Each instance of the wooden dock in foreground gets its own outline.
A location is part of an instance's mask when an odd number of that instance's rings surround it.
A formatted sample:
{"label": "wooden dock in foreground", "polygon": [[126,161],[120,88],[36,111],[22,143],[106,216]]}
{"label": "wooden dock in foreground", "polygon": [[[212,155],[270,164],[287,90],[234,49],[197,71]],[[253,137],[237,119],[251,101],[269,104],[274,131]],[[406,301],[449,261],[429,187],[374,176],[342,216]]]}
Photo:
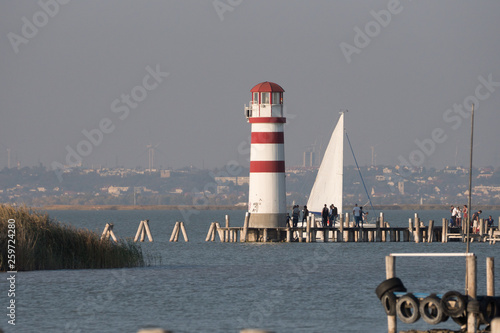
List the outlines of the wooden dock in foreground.
{"label": "wooden dock in foreground", "polygon": [[[417,243],[424,242],[432,242],[465,241],[466,233],[463,228],[449,228],[447,220],[443,218],[439,226],[431,219],[426,227],[416,213],[414,217],[409,219],[408,227],[391,227],[389,223],[384,220],[384,216],[382,212],[374,226],[354,227],[348,213],[333,227],[322,227],[312,216],[299,227],[263,228],[253,228],[248,226],[249,213],[246,214],[244,227],[229,227],[229,218],[227,214],[224,228],[217,222],[212,222],[205,241],[215,241],[217,235],[221,242],[351,242],[413,242]],[[488,227],[481,218],[480,222],[479,233],[470,234],[471,240],[477,242],[487,242],[494,243],[500,239],[500,231]]]}

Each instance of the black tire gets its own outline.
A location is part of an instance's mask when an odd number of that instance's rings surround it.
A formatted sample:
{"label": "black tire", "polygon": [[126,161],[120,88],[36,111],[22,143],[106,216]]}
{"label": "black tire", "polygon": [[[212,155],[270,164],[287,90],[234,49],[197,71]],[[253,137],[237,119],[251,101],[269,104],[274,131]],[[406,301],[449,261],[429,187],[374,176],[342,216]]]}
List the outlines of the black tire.
{"label": "black tire", "polygon": [[436,295],[431,295],[424,298],[420,303],[419,308],[420,314],[423,320],[429,324],[436,325],[443,321],[445,317],[441,301]]}
{"label": "black tire", "polygon": [[381,302],[387,315],[396,315],[396,307],[397,299],[393,292],[385,292],[381,299]]}
{"label": "black tire", "polygon": [[449,291],[442,296],[441,303],[442,307],[445,314],[453,318],[459,317],[463,314],[466,309],[467,304],[467,300],[465,296],[460,293],[456,291]]}
{"label": "black tire", "polygon": [[467,315],[464,313],[456,317],[452,317],[452,320],[456,323],[462,328],[466,327],[467,323]]}
{"label": "black tire", "polygon": [[490,324],[493,318],[497,317],[499,316],[499,312],[497,300],[493,297],[488,296],[484,296],[479,302],[479,318],[481,323],[486,324]]}
{"label": "black tire", "polygon": [[390,291],[395,292],[397,291],[406,292],[407,290],[400,279],[396,277],[392,278],[391,278],[384,281],[378,285],[375,291],[378,298],[381,299],[382,297],[385,293]]}
{"label": "black tire", "polygon": [[419,301],[413,294],[409,293],[398,299],[396,306],[396,312],[399,318],[402,322],[407,324],[411,324],[417,321],[420,317],[419,306]]}

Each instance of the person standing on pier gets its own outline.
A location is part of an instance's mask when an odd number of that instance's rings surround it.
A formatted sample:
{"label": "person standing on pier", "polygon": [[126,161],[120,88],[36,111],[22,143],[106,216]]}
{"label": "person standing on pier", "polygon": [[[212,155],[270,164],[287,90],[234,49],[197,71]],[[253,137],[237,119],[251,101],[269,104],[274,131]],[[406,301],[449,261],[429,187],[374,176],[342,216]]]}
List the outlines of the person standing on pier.
{"label": "person standing on pier", "polygon": [[329,214],[329,210],[326,203],[325,205],[324,203],[324,207],[322,211],[322,226],[325,227],[326,227],[328,219]]}
{"label": "person standing on pier", "polygon": [[488,229],[492,228],[494,223],[494,220],[490,214],[488,220],[487,218],[487,223]]}
{"label": "person standing on pier", "polygon": [[355,206],[353,209],[353,213],[355,221],[355,227],[359,227],[361,216],[361,210],[356,203]]}
{"label": "person standing on pier", "polygon": [[309,212],[306,205],[304,205],[302,213],[302,224],[304,224],[304,222],[307,222],[307,217],[308,219]]}
{"label": "person standing on pier", "polygon": [[456,221],[456,225],[457,227],[461,227],[462,216],[462,212],[460,208],[459,207],[458,205],[455,209],[457,210]]}
{"label": "person standing on pier", "polygon": [[463,221],[468,221],[468,206],[466,205],[464,205],[462,210],[463,214]]}
{"label": "person standing on pier", "polygon": [[364,219],[365,211],[364,213],[363,208],[361,205],[360,210],[360,216],[361,228],[365,227],[364,226]]}
{"label": "person standing on pier", "polygon": [[476,212],[472,215],[473,228],[473,232],[476,233],[479,231],[479,216],[482,212],[482,210],[480,210]]}
{"label": "person standing on pier", "polygon": [[293,208],[292,215],[293,227],[296,228],[298,223],[299,218],[300,210],[298,205],[294,205]]}
{"label": "person standing on pier", "polygon": [[331,204],[329,208],[328,227],[333,227],[334,223],[333,216],[333,204]]}
{"label": "person standing on pier", "polygon": [[451,217],[451,224],[454,228],[455,227],[457,226],[456,222],[456,218],[457,212],[456,208],[452,205],[450,209]]}
{"label": "person standing on pier", "polygon": [[332,226],[333,226],[338,216],[338,211],[337,207],[334,206],[334,204],[332,204]]}

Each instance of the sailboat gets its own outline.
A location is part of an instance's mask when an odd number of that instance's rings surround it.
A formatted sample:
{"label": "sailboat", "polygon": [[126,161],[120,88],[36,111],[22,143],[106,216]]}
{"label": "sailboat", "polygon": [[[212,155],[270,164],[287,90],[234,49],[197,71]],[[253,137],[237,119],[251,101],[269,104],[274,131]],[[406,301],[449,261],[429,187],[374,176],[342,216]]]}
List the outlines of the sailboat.
{"label": "sailboat", "polygon": [[[321,218],[321,213],[325,204],[329,208],[332,203],[337,207],[339,217],[343,212],[343,179],[344,157],[344,132],[352,153],[361,181],[362,182],[372,211],[374,212],[374,209],[353,150],[349,138],[344,128],[344,113],[348,111],[342,111],[336,126],[333,132],[321,163],[317,174],[316,179],[308,199],[307,206],[310,212]],[[372,219],[376,218],[373,215]],[[366,223],[364,225],[369,226]]]}
{"label": "sailboat", "polygon": [[329,207],[332,203],[338,208],[338,214],[341,215],[343,211],[343,183],[344,137],[344,112],[341,112],[339,119],[331,137],[319,168],[317,176],[308,199],[307,206],[310,212],[321,215],[322,210],[325,204]]}

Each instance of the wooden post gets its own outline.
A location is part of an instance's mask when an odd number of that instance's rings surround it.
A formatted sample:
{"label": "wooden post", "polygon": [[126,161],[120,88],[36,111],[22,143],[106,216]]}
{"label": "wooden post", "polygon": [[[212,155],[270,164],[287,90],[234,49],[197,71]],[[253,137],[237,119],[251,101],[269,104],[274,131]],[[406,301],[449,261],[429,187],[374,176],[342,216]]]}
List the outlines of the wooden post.
{"label": "wooden post", "polygon": [[286,230],[286,234],[287,240],[286,240],[288,243],[291,242],[291,229],[288,227]]}
{"label": "wooden post", "polygon": [[[390,279],[391,278],[396,277],[396,257],[390,256],[386,256],[386,279]],[[397,320],[396,315],[389,315],[387,316],[388,328],[388,333],[396,333],[397,331]]]}
{"label": "wooden post", "polygon": [[139,238],[141,232],[143,228],[144,221],[140,221],[140,223],[135,236],[134,238],[134,242],[138,242],[137,241]]}
{"label": "wooden post", "polygon": [[243,242],[247,242],[247,238],[248,228],[249,224],[250,212],[246,212],[245,217],[243,229],[243,234],[241,236]]}
{"label": "wooden post", "polygon": [[230,232],[229,228],[230,224],[230,220],[229,215],[226,214],[225,217],[225,228],[226,228],[224,237],[226,242],[231,241],[230,236]]}
{"label": "wooden post", "polygon": [[313,213],[311,216],[311,222],[310,220],[311,228],[311,242],[316,242],[316,238],[315,221],[315,216]]}
{"label": "wooden post", "polygon": [[182,232],[183,236],[185,242],[189,242],[188,241],[187,233],[185,227],[184,222],[180,222],[180,228]]}
{"label": "wooden post", "polygon": [[429,223],[427,237],[427,241],[428,243],[432,243],[433,241],[434,232],[433,234],[434,225],[434,220],[430,220]]}
{"label": "wooden post", "polygon": [[339,229],[337,241],[339,242],[343,242],[344,238],[344,229],[343,216],[341,215],[339,215]]}
{"label": "wooden post", "polygon": [[101,236],[101,240],[105,239],[108,235],[109,224],[107,223],[105,226],[105,227]]}
{"label": "wooden post", "polygon": [[221,228],[220,224],[217,222],[215,222],[215,229],[217,232],[219,236],[219,239],[222,241],[224,238],[224,232]]}
{"label": "wooden post", "polygon": [[[115,225],[111,224],[110,225],[108,231],[109,234],[114,241],[117,242],[117,239],[113,231],[113,226]],[[108,237],[109,239],[109,236]]]}
{"label": "wooden post", "polygon": [[446,218],[442,218],[442,243],[447,243],[448,239],[448,235],[447,237],[448,231],[448,225],[447,220]]}
{"label": "wooden post", "polygon": [[181,222],[176,222],[177,226],[174,237],[174,242],[178,242],[178,240],[180,232]]}
{"label": "wooden post", "polygon": [[113,231],[113,224],[109,223],[110,224],[106,224],[104,230],[102,234],[101,239],[102,240],[104,239],[109,240],[110,236],[116,243],[117,241],[117,239]]}
{"label": "wooden post", "polygon": [[409,225],[408,229],[411,236],[413,236],[413,239],[415,239],[414,235],[413,226],[413,219],[411,218],[409,218]]}
{"label": "wooden post", "polygon": [[484,219],[480,218],[482,219],[479,219],[479,235],[482,242],[482,240],[484,232]]}
{"label": "wooden post", "polygon": [[380,214],[379,218],[376,223],[376,232],[375,239],[376,237],[376,242],[381,242],[382,240],[381,233],[381,229],[380,229],[384,222],[384,216],[383,212],[380,212]]}
{"label": "wooden post", "polygon": [[349,230],[350,226],[349,213],[346,213],[344,217],[344,222],[343,220],[344,226],[344,241],[346,242],[350,242],[350,232]]}
{"label": "wooden post", "polygon": [[267,242],[268,234],[268,230],[269,229],[265,228],[263,230],[263,242]]}
{"label": "wooden post", "polygon": [[[174,228],[169,241],[172,242],[176,241],[175,240],[175,235],[177,234],[179,226],[179,222],[176,222],[176,225],[175,223]],[[210,234],[210,231],[209,232]]]}
{"label": "wooden post", "polygon": [[209,241],[211,238],[212,232],[213,234],[214,223],[212,222],[209,228],[209,230],[207,234],[207,236],[205,240],[205,241]]}
{"label": "wooden post", "polygon": [[311,241],[311,236],[310,223],[311,225],[310,221],[310,217],[308,216],[306,220],[306,243],[310,243]]}
{"label": "wooden post", "polygon": [[416,214],[415,212],[414,224],[415,226],[415,236],[414,234],[415,243],[420,243],[420,223],[417,212]]}
{"label": "wooden post", "polygon": [[141,222],[143,222],[143,227],[145,230],[147,235],[150,242],[153,242],[153,238],[149,227],[149,220],[145,220]]}
{"label": "wooden post", "polygon": [[487,296],[495,296],[495,292],[494,273],[494,257],[487,257],[486,260],[486,276],[487,292]]}
{"label": "wooden post", "polygon": [[[477,275],[477,259],[475,255],[471,255],[466,257],[466,268],[467,296],[475,300],[477,296],[477,285],[476,281]],[[477,314],[470,312],[467,315],[467,333],[476,333],[477,323]]]}
{"label": "wooden post", "polygon": [[142,224],[142,226],[140,234],[140,242],[144,242],[145,236],[144,224]]}
{"label": "wooden post", "polygon": [[491,333],[500,333],[500,318],[494,318],[491,322]]}

